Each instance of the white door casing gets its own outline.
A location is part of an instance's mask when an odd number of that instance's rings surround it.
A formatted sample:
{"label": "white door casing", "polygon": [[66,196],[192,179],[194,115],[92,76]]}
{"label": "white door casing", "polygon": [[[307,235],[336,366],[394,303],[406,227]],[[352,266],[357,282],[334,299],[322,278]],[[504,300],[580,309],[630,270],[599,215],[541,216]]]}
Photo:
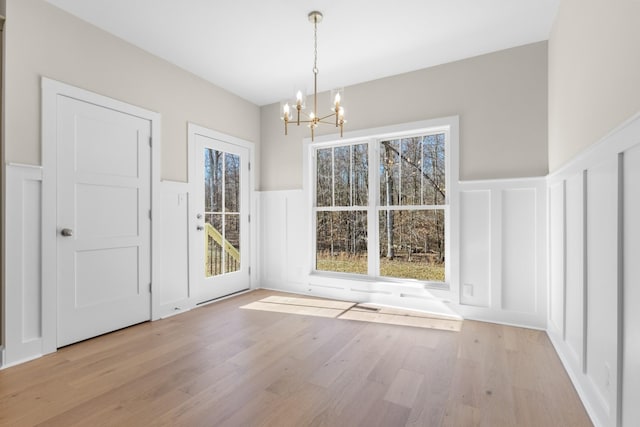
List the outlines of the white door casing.
{"label": "white door casing", "polygon": [[[160,114],[49,79],[42,78],[43,220],[42,252],[43,256],[42,297],[42,354],[54,352],[59,346],[146,320],[158,318],[158,300],[152,291],[154,278],[158,277],[160,250],[158,235],[161,224],[158,195],[160,178]],[[72,135],[72,146],[88,134],[93,134],[88,145],[71,148],[58,139]],[[73,236],[65,237],[60,232],[65,228],[72,230]],[[135,149],[126,142],[135,142]],[[71,122],[73,130],[65,129]],[[157,213],[151,222],[151,212]],[[69,163],[74,166],[69,173]]]}

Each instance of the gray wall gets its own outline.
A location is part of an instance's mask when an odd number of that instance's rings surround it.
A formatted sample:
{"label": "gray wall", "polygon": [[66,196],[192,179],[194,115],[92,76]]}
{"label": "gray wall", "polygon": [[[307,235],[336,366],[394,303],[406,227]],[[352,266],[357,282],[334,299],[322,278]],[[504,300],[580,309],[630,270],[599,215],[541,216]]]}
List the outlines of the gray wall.
{"label": "gray wall", "polygon": [[[548,173],[547,132],[547,42],[541,42],[353,86],[345,88],[345,108],[348,122],[346,130],[356,130],[454,115],[460,115],[460,178],[464,180],[540,176]],[[309,136],[307,127],[290,127],[289,135],[284,137],[283,122],[279,118],[279,103],[261,107],[261,190],[297,189],[302,187],[301,140]],[[319,96],[319,108],[325,108],[330,96],[324,93]],[[328,126],[318,133],[335,133],[335,128]]]}
{"label": "gray wall", "polygon": [[45,76],[160,113],[162,117],[162,178],[183,181],[187,180],[187,120],[256,143],[260,140],[260,116],[258,107],[181,69],[143,51],[41,0],[7,0],[6,49],[6,161],[37,165],[41,164],[40,123],[40,77]]}
{"label": "gray wall", "polygon": [[640,111],[640,0],[562,0],[558,12],[549,41],[549,170],[554,171],[581,151],[599,140],[616,127]]}

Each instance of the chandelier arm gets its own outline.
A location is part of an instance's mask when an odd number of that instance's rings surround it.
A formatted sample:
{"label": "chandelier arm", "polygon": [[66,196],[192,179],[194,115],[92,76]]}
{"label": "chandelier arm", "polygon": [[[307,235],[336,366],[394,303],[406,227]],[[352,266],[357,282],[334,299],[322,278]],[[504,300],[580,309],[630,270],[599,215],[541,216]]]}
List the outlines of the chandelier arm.
{"label": "chandelier arm", "polygon": [[332,122],[320,120],[317,122],[319,123],[333,125],[334,123]]}
{"label": "chandelier arm", "polygon": [[307,119],[309,120],[301,120],[301,122],[307,122],[311,120],[311,117],[309,116],[310,115],[304,112],[301,112],[300,114]]}
{"label": "chandelier arm", "polygon": [[334,116],[338,116],[337,115],[336,113],[332,113],[328,115],[327,115],[318,119],[321,121],[326,120],[326,119]]}

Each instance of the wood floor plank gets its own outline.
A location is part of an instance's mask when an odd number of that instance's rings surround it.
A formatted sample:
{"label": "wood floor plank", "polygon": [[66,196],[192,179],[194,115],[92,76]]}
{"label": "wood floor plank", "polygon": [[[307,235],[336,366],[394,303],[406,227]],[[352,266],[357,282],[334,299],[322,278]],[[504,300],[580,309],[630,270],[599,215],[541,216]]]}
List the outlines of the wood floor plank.
{"label": "wood floor plank", "polygon": [[399,369],[394,380],[391,384],[383,400],[411,409],[413,407],[416,397],[424,379],[423,375],[416,372],[410,371],[403,369]]}
{"label": "wood floor plank", "polygon": [[278,292],[259,290],[207,305],[163,320],[141,324],[64,348],[40,359],[0,371],[0,425],[23,426],[151,425],[158,426],[254,426],[259,427],[340,426],[588,426],[592,424],[545,332],[464,320],[459,332],[254,310],[239,308],[260,300],[294,303],[298,297]]}

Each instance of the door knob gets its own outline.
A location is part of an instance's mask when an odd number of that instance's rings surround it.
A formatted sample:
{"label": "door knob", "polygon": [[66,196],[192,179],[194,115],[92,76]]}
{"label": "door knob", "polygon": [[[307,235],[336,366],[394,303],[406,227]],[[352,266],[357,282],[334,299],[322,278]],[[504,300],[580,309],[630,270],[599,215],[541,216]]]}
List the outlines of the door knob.
{"label": "door knob", "polygon": [[204,230],[204,227],[200,225],[198,225],[197,228],[198,231],[200,231]]}
{"label": "door knob", "polygon": [[63,228],[61,231],[61,235],[65,237],[69,237],[73,236],[73,230],[68,228]]}

